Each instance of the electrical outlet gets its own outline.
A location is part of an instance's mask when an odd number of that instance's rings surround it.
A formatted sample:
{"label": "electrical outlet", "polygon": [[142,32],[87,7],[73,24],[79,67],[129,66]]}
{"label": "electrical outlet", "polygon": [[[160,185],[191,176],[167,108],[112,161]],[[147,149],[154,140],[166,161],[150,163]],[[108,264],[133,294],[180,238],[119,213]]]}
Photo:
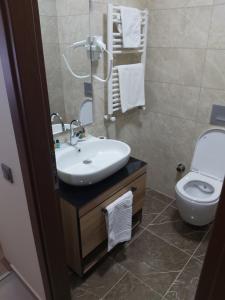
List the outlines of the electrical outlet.
{"label": "electrical outlet", "polygon": [[92,98],[93,96],[93,92],[92,83],[86,82],[84,82],[84,91],[85,97],[87,97]]}

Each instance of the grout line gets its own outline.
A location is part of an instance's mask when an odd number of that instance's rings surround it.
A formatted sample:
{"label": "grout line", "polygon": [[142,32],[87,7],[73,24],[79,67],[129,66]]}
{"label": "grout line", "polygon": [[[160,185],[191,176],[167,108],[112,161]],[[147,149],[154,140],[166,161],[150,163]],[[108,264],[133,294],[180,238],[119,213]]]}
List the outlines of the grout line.
{"label": "grout line", "polygon": [[[125,279],[125,277],[128,273],[128,271],[125,267],[126,271],[125,274],[109,289],[103,296],[104,297],[99,298],[103,300],[114,288],[115,287],[117,286],[119,282],[123,280],[124,277]],[[121,266],[124,268],[122,265]]]}
{"label": "grout line", "polygon": [[86,296],[90,296],[98,298],[100,296],[96,294],[95,293],[85,289],[86,288],[82,288],[82,286],[78,286],[74,288],[70,288],[70,292],[72,297],[72,299],[74,295],[79,288],[81,291],[86,291],[84,292],[88,295]]}
{"label": "grout line", "polygon": [[142,225],[138,225],[142,227],[142,228],[141,232],[140,232],[131,239],[125,246],[125,248],[127,248],[138,238],[142,235],[145,230],[145,226],[144,228]]}
{"label": "grout line", "polygon": [[[171,201],[160,213],[152,213],[156,215],[153,219],[148,225],[144,226],[143,227],[142,223],[139,225],[142,229],[142,231],[130,240],[131,241],[127,243],[125,247],[127,248],[128,247],[138,238],[140,237],[147,228],[148,226],[152,224],[152,221],[153,223],[155,219],[159,217],[159,216],[163,211],[167,209],[167,208],[174,200],[171,198]],[[163,204],[167,204],[162,200],[161,200],[156,197],[155,197],[157,200]],[[146,187],[146,192],[149,191],[150,191],[153,189],[147,188]],[[161,194],[169,198],[170,198],[170,197],[166,196],[167,195]],[[157,192],[160,194],[162,193]],[[152,198],[154,198],[153,196]]]}
{"label": "grout line", "polygon": [[[173,244],[164,238],[160,236],[153,231],[152,231],[148,228],[146,228],[146,230],[159,238],[168,244],[180,250],[190,256],[191,255],[193,254],[191,253],[190,253],[186,250],[185,249],[181,249],[181,248]],[[205,240],[205,234],[208,232],[205,232],[201,240],[197,246],[197,249],[201,243]],[[202,233],[205,231],[193,231],[195,230],[192,231],[193,233],[198,232],[202,232]],[[158,225],[162,225],[160,224],[151,224],[148,226],[153,225],[151,226]],[[180,221],[174,221],[177,222],[183,222],[182,220]],[[172,223],[170,222],[167,222],[164,224],[168,223]],[[189,234],[188,232],[187,235]]]}
{"label": "grout line", "polygon": [[203,264],[204,260],[202,260],[198,257],[194,256],[193,259],[196,259],[199,263]]}
{"label": "grout line", "polygon": [[[221,3],[215,4],[217,3],[214,3],[210,4],[197,5],[183,6],[178,6],[166,7],[162,8],[164,7],[159,8],[149,7],[148,8],[150,12],[152,11],[156,11],[161,10],[159,11],[166,10],[174,10],[185,9],[189,9],[202,8],[216,6],[223,6],[225,3]],[[104,1],[96,0],[93,2],[96,3],[104,5],[107,4]]]}
{"label": "grout line", "polygon": [[151,222],[152,223],[150,223],[144,228],[147,229],[147,227],[153,224],[156,219],[157,221],[157,218],[161,216],[172,204],[174,201],[172,198],[171,201],[168,205],[166,205],[162,211],[158,214],[157,215]]}
{"label": "grout line", "polygon": [[131,272],[128,270],[131,275],[135,277],[139,282],[143,283],[146,287],[150,288],[150,289],[161,297],[164,296],[155,290],[149,285],[144,281],[141,279],[136,275],[132,272]]}
{"label": "grout line", "polygon": [[8,271],[4,273],[5,274],[0,275],[0,283],[2,281],[11,274],[11,271]]}
{"label": "grout line", "polygon": [[[155,192],[161,196],[163,196],[172,200],[175,200],[175,198],[173,198],[170,196],[164,193],[157,190],[158,189],[149,188],[151,187],[146,187],[146,191],[151,192],[151,191]],[[165,203],[167,201],[161,200],[159,200]],[[156,197],[158,196],[154,196],[152,197]],[[146,79],[145,81],[147,81]]]}
{"label": "grout line", "polygon": [[156,234],[147,228],[145,229],[150,233],[163,241],[168,244],[168,245],[173,247],[180,251],[189,256],[193,255],[189,253],[183,249],[182,249],[171,243],[166,240],[160,236]]}
{"label": "grout line", "polygon": [[[201,85],[195,86],[196,85],[184,84],[177,82],[165,81],[159,80],[145,79],[145,82],[147,82],[151,84],[159,84],[163,85],[161,84],[172,85],[181,87],[190,88],[201,89]],[[215,90],[217,90],[223,92],[225,91],[225,88],[222,88],[202,86],[202,89]],[[169,198],[171,198],[170,196]]]}
{"label": "grout line", "polygon": [[[166,211],[167,208],[172,205],[172,204],[175,200],[164,194],[160,193],[156,191],[158,193],[171,199],[171,201],[166,203],[165,201],[161,200],[154,196],[151,198],[157,199],[157,201],[161,202],[161,203],[166,205],[162,211],[158,213],[151,213],[156,215],[149,224],[145,225],[147,226],[142,225],[142,223],[140,224],[144,230],[142,231],[145,231],[149,225],[152,225],[155,220],[165,211]],[[151,190],[153,189],[147,188],[146,187],[146,191]]]}
{"label": "grout line", "polygon": [[[213,13],[214,8],[212,6],[210,14],[210,19],[209,28],[207,34],[207,46],[205,50],[205,54],[204,59],[202,72],[200,84],[200,95],[201,97],[202,88],[204,88],[203,83],[204,76],[206,68],[206,64],[207,54],[208,50],[212,50],[209,47],[209,43],[210,35],[212,27],[212,23]],[[200,99],[199,97],[199,101],[200,103]],[[217,50],[219,50],[218,48]]]}
{"label": "grout line", "polygon": [[[225,47],[221,48],[208,47],[208,41],[207,39],[207,43],[205,47],[200,47],[176,46],[168,46],[170,45],[162,46],[158,46],[148,45],[148,51],[150,51],[150,49],[162,49],[182,50],[203,50],[220,51],[224,51],[225,49]],[[209,27],[210,29],[212,24],[212,20],[210,20],[211,22],[209,22]],[[209,37],[210,30],[209,28],[208,34]],[[212,7],[212,11],[213,13],[213,9]],[[50,41],[49,43],[51,43]]]}
{"label": "grout line", "polygon": [[170,223],[184,222],[180,219],[178,220],[170,221],[166,220],[168,221],[164,221],[159,223],[149,224],[148,227],[151,225],[151,226],[164,225]]}
{"label": "grout line", "polygon": [[175,270],[172,270],[168,271],[164,271],[156,272],[158,271],[148,272],[147,275],[154,275],[161,274],[176,273],[180,271],[181,270],[173,271]]}
{"label": "grout line", "polygon": [[171,207],[178,211],[178,209],[175,205],[171,204]]}
{"label": "grout line", "polygon": [[[129,273],[134,277],[140,282],[150,289],[161,297],[162,297],[164,296],[155,290],[149,285],[144,281],[132,272],[123,265],[117,262],[117,263],[127,270],[126,274],[130,274]],[[176,272],[177,274],[177,271],[173,271]],[[167,271],[166,273],[168,273]]]}
{"label": "grout line", "polygon": [[196,258],[194,256],[195,254],[202,244],[204,239],[208,232],[209,231],[207,231],[202,240],[198,246],[190,257],[188,261],[186,263],[182,269],[178,274],[167,290],[163,296],[163,299],[161,300],[166,299],[165,297],[170,290],[171,288],[182,273],[183,272],[185,268],[191,260],[192,258]]}
{"label": "grout line", "polygon": [[[150,45],[146,48],[148,48],[150,52],[150,49],[163,49],[167,50],[165,49],[180,50],[202,50],[219,51],[224,51],[225,49],[225,48],[217,48],[207,47],[207,45],[204,47],[193,47],[177,46],[153,46]],[[49,43],[55,43],[53,42],[46,42]],[[64,43],[65,45],[65,42],[61,42]],[[68,44],[67,42],[66,44]]]}
{"label": "grout line", "polygon": [[[144,226],[143,227],[142,223],[138,226],[141,226],[143,230],[137,235],[133,238],[132,239],[126,246],[126,248],[130,246],[133,242],[143,234],[143,232],[147,230],[148,226],[153,225],[153,223],[168,207],[172,204],[168,204],[160,213],[155,213],[156,215],[153,219],[148,225]],[[160,200],[158,200],[161,202],[164,202]],[[174,201],[173,199],[171,203]]]}
{"label": "grout line", "polygon": [[208,50],[210,50],[209,45],[209,40],[212,26],[212,22],[214,6],[212,6],[211,9],[210,16],[210,20],[209,27],[207,33],[207,45],[205,49],[203,64],[202,69],[202,71],[200,83],[199,89],[200,87],[198,98],[198,100],[196,104],[196,109],[195,124],[194,129],[195,135],[196,137],[198,123],[198,119],[200,108],[202,92],[204,87],[203,83],[206,69],[206,65],[207,57]]}
{"label": "grout line", "polygon": [[175,7],[159,8],[151,8],[150,6],[149,10],[151,14],[151,11],[161,11],[174,10],[189,9],[195,9],[204,8],[216,6],[221,6],[224,4],[207,4],[209,5],[204,5],[188,6],[179,6]]}
{"label": "grout line", "polygon": [[[173,119],[183,120],[188,121],[195,122],[195,123],[199,123],[201,122],[197,122],[195,120],[195,118],[192,118],[188,116],[186,117],[181,116],[169,113],[162,111],[151,109],[149,112],[150,113],[152,113],[160,115],[169,117]],[[158,83],[160,82],[156,82],[154,83]],[[204,124],[202,121],[201,124],[202,122]]]}

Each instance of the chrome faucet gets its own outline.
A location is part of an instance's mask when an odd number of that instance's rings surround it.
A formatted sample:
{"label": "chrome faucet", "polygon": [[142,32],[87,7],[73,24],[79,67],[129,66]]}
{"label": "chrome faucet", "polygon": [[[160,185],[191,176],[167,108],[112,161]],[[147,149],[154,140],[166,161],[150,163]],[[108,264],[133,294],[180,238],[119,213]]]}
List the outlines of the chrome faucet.
{"label": "chrome faucet", "polygon": [[65,125],[62,118],[59,113],[52,113],[51,116],[51,120],[52,124],[54,120],[56,118],[58,118],[58,119],[60,122],[62,126],[62,132],[65,132]]}
{"label": "chrome faucet", "polygon": [[[79,120],[72,120],[70,124],[70,144],[73,146],[77,145],[77,144],[79,141],[81,137],[85,132],[85,128],[84,128]],[[73,126],[74,124],[75,126],[75,127]]]}

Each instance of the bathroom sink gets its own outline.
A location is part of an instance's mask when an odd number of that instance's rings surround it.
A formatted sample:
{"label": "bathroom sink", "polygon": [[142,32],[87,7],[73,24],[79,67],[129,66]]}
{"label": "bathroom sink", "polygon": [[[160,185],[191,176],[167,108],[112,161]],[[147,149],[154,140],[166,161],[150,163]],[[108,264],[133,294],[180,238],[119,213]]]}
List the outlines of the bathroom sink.
{"label": "bathroom sink", "polygon": [[86,141],[78,143],[76,147],[69,146],[65,149],[60,151],[61,152],[56,153],[56,158],[58,175],[61,180],[68,184],[78,186],[85,186],[93,184],[99,182],[113,174],[126,165],[129,159],[131,150],[129,146],[125,143],[119,141],[107,139],[99,140],[101,139],[96,139],[93,141]]}

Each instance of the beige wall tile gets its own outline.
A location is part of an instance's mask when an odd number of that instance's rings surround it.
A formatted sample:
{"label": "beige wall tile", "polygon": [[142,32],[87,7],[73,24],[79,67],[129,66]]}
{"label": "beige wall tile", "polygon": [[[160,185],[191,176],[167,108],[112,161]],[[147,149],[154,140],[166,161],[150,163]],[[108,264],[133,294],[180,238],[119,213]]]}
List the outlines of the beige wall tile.
{"label": "beige wall tile", "polygon": [[54,0],[38,0],[39,11],[40,15],[51,16],[57,16],[56,7],[56,1]]}
{"label": "beige wall tile", "polygon": [[200,101],[199,102],[198,106],[197,121],[200,123],[210,124],[210,118],[212,109],[212,105],[215,104],[220,105],[224,105],[225,107],[225,90],[221,90],[209,89],[203,88],[201,91]]}
{"label": "beige wall tile", "polygon": [[107,91],[106,90],[103,85],[103,87],[99,88],[94,88],[93,91],[94,109],[94,119],[95,123],[99,123],[99,122],[103,124],[104,122],[104,116],[106,113],[106,102],[105,100],[107,95],[106,94]]}
{"label": "beige wall tile", "polygon": [[79,115],[81,103],[85,100],[84,91],[84,84],[85,80],[78,80],[71,76],[71,74],[65,69],[64,68],[63,75],[63,85],[64,97],[64,101],[66,116],[67,120],[70,121],[74,119],[79,119]]}
{"label": "beige wall tile", "polygon": [[147,4],[148,0],[114,0],[112,1],[114,5],[121,5],[133,7],[141,9],[143,9],[147,7]]}
{"label": "beige wall tile", "polygon": [[150,140],[152,145],[154,145],[155,149],[161,149],[166,152],[172,157],[176,158],[180,160],[182,159],[189,158],[192,151],[193,137],[195,125],[195,121],[188,120],[181,118],[173,117],[162,114],[156,113],[150,113],[149,116],[150,121],[144,121],[144,127],[146,131],[144,135],[150,134]]}
{"label": "beige wall tile", "polygon": [[225,2],[225,0],[214,0],[214,4],[217,4],[215,5],[220,4],[224,4]]}
{"label": "beige wall tile", "polygon": [[225,49],[225,3],[224,5],[216,6],[214,7],[213,11],[211,28],[209,34],[209,42],[208,44],[209,48],[214,48],[221,49],[219,48]]}
{"label": "beige wall tile", "polygon": [[213,88],[218,89],[225,89],[225,50],[208,50],[207,53],[205,67],[203,81],[203,87]]}
{"label": "beige wall tile", "polygon": [[148,42],[149,46],[154,47],[166,47],[199,48],[204,48],[207,46],[208,36],[208,32],[210,24],[211,16],[211,7],[197,7],[195,8],[174,9],[166,10],[155,10],[151,11],[149,20],[149,35]]}
{"label": "beige wall tile", "polygon": [[61,66],[59,58],[60,57],[59,50],[59,45],[56,43],[45,43],[43,46],[44,52],[45,66],[48,79],[50,86],[51,84],[52,83],[58,85],[62,84],[62,79]]}
{"label": "beige wall tile", "polygon": [[103,136],[105,137],[107,136],[105,128],[102,124],[99,124],[94,122],[94,124],[92,125],[87,127],[86,129],[87,133],[93,135],[97,137]]}
{"label": "beige wall tile", "polygon": [[147,104],[150,108],[151,112],[161,113],[166,114],[172,116],[179,117],[191,120],[196,120],[197,107],[199,99],[200,92],[200,88],[193,87],[189,87],[178,85],[163,83],[158,83],[146,82],[146,100]]}
{"label": "beige wall tile", "polygon": [[61,117],[62,117],[65,122],[66,120],[66,116],[64,104],[64,97],[62,89],[58,87],[55,87],[52,91],[49,87],[48,92],[49,96],[50,110],[51,113],[55,112],[59,113]]}
{"label": "beige wall tile", "polygon": [[106,44],[107,40],[107,5],[106,3],[92,2],[90,13],[90,33],[93,35],[102,35]]}
{"label": "beige wall tile", "polygon": [[213,0],[149,0],[148,3],[149,8],[152,9],[166,9],[171,8],[188,7],[193,7],[198,6],[211,5],[213,4]]}
{"label": "beige wall tile", "polygon": [[69,16],[80,15],[89,14],[89,0],[83,0],[79,1],[75,0],[55,0],[56,2],[56,4],[58,16]]}
{"label": "beige wall tile", "polygon": [[49,98],[50,106],[51,113],[56,112],[60,113],[64,118],[65,116],[64,98],[63,91],[62,73],[61,70],[60,57],[59,44],[55,43],[45,43],[43,46],[46,72],[48,89]]}
{"label": "beige wall tile", "polygon": [[176,168],[178,163],[183,162],[187,167],[189,167],[194,145],[193,144],[195,129],[195,122],[180,118],[176,118],[156,113],[151,113],[145,118],[143,128],[144,128],[141,146],[143,146],[145,152],[142,156],[143,159],[148,161],[149,163],[150,174],[149,181],[150,186],[155,189],[163,192],[172,196],[174,191],[176,175]]}
{"label": "beige wall tile", "polygon": [[43,43],[56,43],[59,41],[58,34],[58,30],[57,17],[53,16],[40,16],[41,30],[42,35],[42,39]]}
{"label": "beige wall tile", "polygon": [[[65,44],[61,43],[60,46],[60,59],[62,67],[68,73],[71,77],[71,75],[66,67],[65,63],[62,57],[63,53],[65,55],[73,71],[77,74],[82,76],[85,75],[90,75],[91,73],[91,66],[90,59],[88,58],[86,50],[83,48],[74,49],[69,47],[72,44]],[[79,79],[73,79],[77,82],[79,82]]]}
{"label": "beige wall tile", "polygon": [[60,43],[67,43],[71,44],[77,41],[83,40],[86,39],[89,33],[89,15],[87,14],[88,15],[71,16],[67,16],[59,17],[58,19],[59,35],[59,39]]}
{"label": "beige wall tile", "polygon": [[200,86],[205,54],[205,50],[197,49],[189,49],[167,48],[150,48],[148,51],[147,70],[146,77],[147,80],[162,82],[183,84],[184,85],[196,86]]}

